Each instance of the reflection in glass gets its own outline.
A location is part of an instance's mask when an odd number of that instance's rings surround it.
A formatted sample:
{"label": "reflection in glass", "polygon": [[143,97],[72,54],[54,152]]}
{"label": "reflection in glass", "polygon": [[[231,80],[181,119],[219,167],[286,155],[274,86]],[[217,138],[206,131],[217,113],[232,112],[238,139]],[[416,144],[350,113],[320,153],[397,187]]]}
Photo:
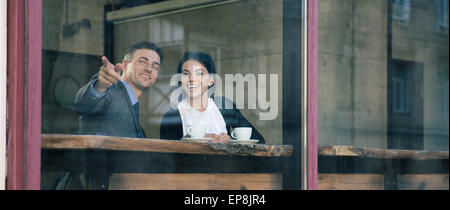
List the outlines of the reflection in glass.
{"label": "reflection in glass", "polygon": [[446,10],[445,4],[440,1],[417,1],[393,0],[389,1],[319,1],[319,75],[318,111],[319,119],[318,145],[346,145],[385,148],[440,150],[448,151],[448,102],[443,95],[449,93],[445,85],[448,81],[448,35],[434,30],[434,16],[441,14]]}

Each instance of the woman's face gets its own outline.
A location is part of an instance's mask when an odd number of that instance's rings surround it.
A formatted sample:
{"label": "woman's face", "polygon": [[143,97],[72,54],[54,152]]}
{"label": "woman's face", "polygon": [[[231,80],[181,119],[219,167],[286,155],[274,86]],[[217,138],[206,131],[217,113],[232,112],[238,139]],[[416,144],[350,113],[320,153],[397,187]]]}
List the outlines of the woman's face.
{"label": "woman's face", "polygon": [[207,69],[200,62],[191,59],[184,62],[182,66],[182,76],[181,80],[184,93],[188,95],[192,99],[194,99],[206,93],[207,93],[209,86],[213,85],[214,81],[210,76]]}

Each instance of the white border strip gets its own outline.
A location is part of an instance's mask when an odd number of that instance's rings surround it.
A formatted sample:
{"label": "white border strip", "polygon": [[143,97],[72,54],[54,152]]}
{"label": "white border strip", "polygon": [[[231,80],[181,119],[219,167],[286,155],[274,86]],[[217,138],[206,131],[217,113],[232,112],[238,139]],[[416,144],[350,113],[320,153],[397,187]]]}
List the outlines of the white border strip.
{"label": "white border strip", "polygon": [[302,0],[302,46],[302,65],[301,72],[302,76],[301,110],[301,127],[302,125],[301,132],[301,190],[307,190],[308,184],[308,0]]}
{"label": "white border strip", "polygon": [[7,84],[7,58],[6,54],[7,50],[7,1],[0,1],[0,190],[4,190],[6,182],[6,119],[6,102],[7,94],[6,90]]}

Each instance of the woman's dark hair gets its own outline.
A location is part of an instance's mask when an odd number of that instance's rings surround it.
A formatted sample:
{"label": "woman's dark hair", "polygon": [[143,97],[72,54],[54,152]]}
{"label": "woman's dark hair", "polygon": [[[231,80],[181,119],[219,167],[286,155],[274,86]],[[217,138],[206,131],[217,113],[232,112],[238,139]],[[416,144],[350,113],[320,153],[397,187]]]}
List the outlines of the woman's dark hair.
{"label": "woman's dark hair", "polygon": [[154,43],[147,41],[139,41],[141,42],[136,42],[131,44],[127,50],[125,54],[124,58],[127,62],[131,62],[132,58],[134,55],[135,51],[139,50],[140,49],[146,49],[155,51],[159,56],[160,58],[160,63],[161,65],[163,60],[163,56],[162,52],[159,47],[154,44]]}
{"label": "woman's dark hair", "polygon": [[183,64],[188,60],[195,60],[201,63],[207,70],[209,74],[215,74],[215,65],[213,59],[209,54],[200,52],[186,52],[180,61],[178,65],[177,73],[181,74]]}

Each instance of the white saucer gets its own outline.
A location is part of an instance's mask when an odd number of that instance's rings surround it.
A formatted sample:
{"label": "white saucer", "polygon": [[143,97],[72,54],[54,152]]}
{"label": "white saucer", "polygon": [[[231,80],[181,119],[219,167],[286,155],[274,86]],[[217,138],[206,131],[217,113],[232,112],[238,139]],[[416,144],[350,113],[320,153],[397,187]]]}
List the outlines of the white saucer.
{"label": "white saucer", "polygon": [[183,138],[180,140],[183,140],[195,142],[210,142],[208,141],[213,140],[213,138]]}
{"label": "white saucer", "polygon": [[251,139],[249,140],[230,140],[230,142],[242,144],[253,144],[259,142],[259,140]]}

